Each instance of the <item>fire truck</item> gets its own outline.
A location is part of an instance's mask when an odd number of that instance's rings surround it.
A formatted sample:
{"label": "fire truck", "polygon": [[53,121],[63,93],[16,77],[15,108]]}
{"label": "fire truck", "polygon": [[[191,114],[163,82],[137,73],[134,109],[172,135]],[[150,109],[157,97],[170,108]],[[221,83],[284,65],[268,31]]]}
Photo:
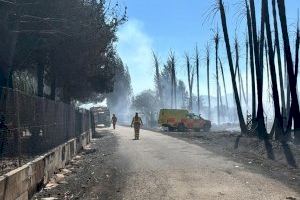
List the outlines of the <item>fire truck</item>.
{"label": "fire truck", "polygon": [[102,125],[104,125],[104,127],[109,127],[111,126],[111,122],[110,111],[107,107],[95,107],[91,108],[91,110],[94,116],[95,125],[97,126]]}

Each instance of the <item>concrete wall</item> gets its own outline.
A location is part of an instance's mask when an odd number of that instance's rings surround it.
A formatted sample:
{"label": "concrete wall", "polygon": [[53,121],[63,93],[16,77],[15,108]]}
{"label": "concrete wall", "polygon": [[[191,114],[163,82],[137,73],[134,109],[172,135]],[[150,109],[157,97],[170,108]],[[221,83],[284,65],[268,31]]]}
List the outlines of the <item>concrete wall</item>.
{"label": "concrete wall", "polygon": [[26,200],[31,198],[33,194],[43,187],[49,180],[54,173],[59,169],[64,168],[67,162],[71,160],[77,153],[79,151],[90,142],[90,137],[91,133],[90,131],[81,135],[80,139],[73,139],[64,144],[57,147],[46,154],[37,158],[34,160],[0,177],[0,200]]}

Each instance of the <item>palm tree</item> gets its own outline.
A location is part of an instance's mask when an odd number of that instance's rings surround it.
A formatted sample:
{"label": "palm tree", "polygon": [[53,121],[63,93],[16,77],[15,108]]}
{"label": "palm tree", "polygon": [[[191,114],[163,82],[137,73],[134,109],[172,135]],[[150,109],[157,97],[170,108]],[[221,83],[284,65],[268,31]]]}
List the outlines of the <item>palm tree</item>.
{"label": "palm tree", "polygon": [[223,82],[224,89],[226,104],[226,108],[228,112],[229,108],[227,94],[226,86],[224,74],[223,66],[220,57],[219,59],[220,66]]}
{"label": "palm tree", "polygon": [[270,67],[270,71],[272,82],[272,87],[273,99],[275,114],[274,125],[275,135],[277,139],[283,135],[283,121],[282,116],[280,110],[279,94],[278,93],[277,81],[275,63],[273,48],[272,36],[271,31],[269,15],[268,2],[268,0],[263,0],[262,6],[263,12],[265,16],[266,33],[267,37],[269,59]]}
{"label": "palm tree", "polygon": [[[281,104],[282,116],[286,119],[287,119],[287,116],[285,104],[286,104],[285,101],[284,87],[283,80],[282,67],[281,54],[281,50],[279,42],[278,26],[277,19],[276,4],[276,0],[272,0],[273,19],[274,25],[275,43],[275,49],[277,53],[278,68],[280,85]],[[286,121],[285,119],[284,122],[284,126],[286,126]]]}
{"label": "palm tree", "polygon": [[239,88],[239,96],[241,100],[242,98],[242,90],[241,77],[239,63],[239,49],[238,40],[236,36],[235,39],[235,44],[234,42],[236,57],[236,63],[235,74],[235,78],[237,73],[238,74]]}
{"label": "palm tree", "polygon": [[297,78],[294,73],[294,67],[292,58],[291,49],[289,42],[289,36],[287,26],[286,12],[285,5],[285,1],[283,0],[277,0],[278,9],[279,13],[279,16],[281,23],[282,36],[283,38],[285,55],[287,67],[287,71],[288,75],[290,89],[291,99],[291,111],[289,115],[293,117],[294,121],[295,136],[296,142],[300,142],[300,116],[299,105],[296,87],[297,79]]}
{"label": "palm tree", "polygon": [[[270,90],[270,80],[269,71],[269,67],[268,54],[269,56],[268,50],[267,41],[265,41],[265,57],[266,65],[267,71],[266,69],[267,77],[267,89],[269,93]],[[268,93],[268,97],[270,103],[270,96]]]}
{"label": "palm tree", "polygon": [[215,50],[216,66],[216,78],[217,94],[217,114],[218,126],[220,123],[220,98],[219,94],[220,96],[219,85],[219,74],[218,65],[218,61],[219,55],[218,57],[219,43],[220,39],[219,34],[218,28],[217,27],[217,31],[214,38],[215,44]]}
{"label": "palm tree", "polygon": [[244,98],[245,103],[246,101],[246,96],[244,90],[243,82],[240,69],[239,62],[239,46],[237,36],[235,39],[235,47],[236,59],[236,63],[235,76],[236,78],[236,74],[238,74],[239,88],[240,99]]}
{"label": "palm tree", "polygon": [[200,114],[200,99],[199,84],[199,53],[197,45],[196,47],[196,68],[197,84],[197,102],[198,114]]}
{"label": "palm tree", "polygon": [[232,84],[235,100],[237,111],[238,116],[241,130],[242,133],[246,133],[247,132],[247,128],[245,123],[241,106],[240,101],[238,94],[236,82],[234,75],[234,70],[232,57],[230,43],[227,26],[226,16],[223,1],[221,0],[219,0],[219,8],[223,31],[227,54],[228,60],[229,65],[230,69]]}
{"label": "palm tree", "polygon": [[[295,77],[299,77],[298,76],[299,60],[299,54],[300,38],[299,22],[299,15],[298,17],[298,21],[297,25],[296,38],[295,57]],[[296,85],[297,83],[297,78],[296,79]]]}
{"label": "palm tree", "polygon": [[208,44],[207,43],[206,50],[206,54],[207,70],[207,81],[208,97],[208,119],[212,118],[210,117],[211,115],[211,106],[210,91],[210,77],[209,79],[210,71],[210,49]]}
{"label": "palm tree", "polygon": [[249,96],[248,79],[248,75],[249,77],[248,73],[249,69],[248,71],[249,65],[248,67],[249,61],[249,45],[248,36],[246,36],[246,44],[245,42],[246,46],[246,99],[247,113],[248,111]]}
{"label": "palm tree", "polygon": [[176,69],[175,58],[174,53],[172,57],[171,56],[172,70],[172,86],[174,94],[174,100],[175,110],[177,107],[177,89],[176,91],[177,86],[176,73]]}
{"label": "palm tree", "polygon": [[187,69],[188,79],[189,95],[190,96],[189,99],[189,108],[192,112],[193,106],[193,97],[192,93],[193,87],[194,74],[194,70],[192,69],[191,68],[190,62],[190,58],[188,54],[184,55],[186,56],[186,61]]}
{"label": "palm tree", "polygon": [[254,48],[253,41],[252,26],[252,22],[251,18],[250,11],[247,0],[245,0],[246,9],[247,19],[247,23],[249,42],[250,60],[251,77],[252,93],[252,119],[255,119],[256,117],[256,90],[255,75],[254,58]]}
{"label": "palm tree", "polygon": [[258,42],[256,22],[256,17],[254,0],[250,0],[250,11],[251,15],[252,29],[254,48],[255,60],[256,72],[257,94],[258,100],[256,120],[257,124],[257,133],[260,138],[266,138],[267,134],[265,126],[264,116],[263,101],[263,75],[262,77],[263,71],[263,62],[264,32],[264,17],[265,17],[262,12],[261,19],[261,29],[260,42]]}
{"label": "palm tree", "polygon": [[220,108],[220,112],[223,116],[224,114],[224,107],[222,99],[222,93],[220,83],[219,83],[218,87],[217,85],[219,94],[218,97],[219,95]]}

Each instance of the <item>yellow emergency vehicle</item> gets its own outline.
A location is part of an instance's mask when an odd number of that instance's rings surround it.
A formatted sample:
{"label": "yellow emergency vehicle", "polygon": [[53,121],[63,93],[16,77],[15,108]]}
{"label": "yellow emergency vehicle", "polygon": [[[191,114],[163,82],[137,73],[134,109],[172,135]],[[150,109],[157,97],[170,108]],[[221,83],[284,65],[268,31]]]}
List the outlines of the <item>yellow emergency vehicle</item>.
{"label": "yellow emergency vehicle", "polygon": [[203,119],[202,117],[188,112],[188,110],[178,109],[161,109],[159,113],[159,117],[158,121],[159,125],[163,127],[168,129],[170,131],[174,131],[176,130],[182,132],[189,130],[193,130],[198,132],[202,130],[205,131],[209,131],[211,127],[211,121]]}

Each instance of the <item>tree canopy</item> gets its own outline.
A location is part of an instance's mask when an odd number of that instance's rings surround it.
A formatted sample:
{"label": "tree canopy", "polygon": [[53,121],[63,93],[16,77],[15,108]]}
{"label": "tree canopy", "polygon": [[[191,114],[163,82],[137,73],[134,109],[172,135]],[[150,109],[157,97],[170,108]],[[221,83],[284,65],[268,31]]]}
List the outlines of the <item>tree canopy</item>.
{"label": "tree canopy", "polygon": [[105,1],[87,0],[54,0],[50,1],[44,0],[37,1],[29,0],[15,0],[13,1],[0,1],[0,66],[1,72],[0,83],[0,87],[9,87],[10,78],[10,74],[20,71],[30,72],[36,79],[38,89],[37,90],[38,96],[48,96],[54,99],[58,98],[66,102],[70,102],[73,100],[86,101],[91,99],[97,97],[99,93],[111,92],[113,89],[113,78],[115,74],[115,66],[117,58],[113,43],[117,41],[116,32],[119,26],[126,21],[126,7],[122,12],[117,3],[114,7],[107,7]]}

